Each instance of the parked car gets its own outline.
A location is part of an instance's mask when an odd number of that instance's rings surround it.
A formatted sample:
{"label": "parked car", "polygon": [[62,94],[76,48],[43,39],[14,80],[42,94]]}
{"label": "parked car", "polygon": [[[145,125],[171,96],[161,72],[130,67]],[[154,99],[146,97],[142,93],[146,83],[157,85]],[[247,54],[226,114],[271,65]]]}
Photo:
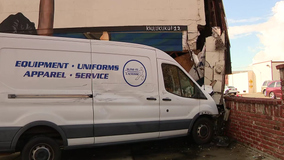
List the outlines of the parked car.
{"label": "parked car", "polygon": [[272,81],[269,83],[268,84],[267,89],[266,87],[265,95],[266,97],[270,97],[274,99],[279,98],[283,97],[282,96],[281,88],[281,84],[280,80],[276,80],[278,81]]}
{"label": "parked car", "polygon": [[267,86],[272,80],[265,80],[262,85],[261,87],[261,91],[264,95],[267,87]]}
{"label": "parked car", "polygon": [[237,88],[236,88],[233,86],[225,86],[224,94],[226,95],[230,95],[231,94],[236,95],[238,93]]}

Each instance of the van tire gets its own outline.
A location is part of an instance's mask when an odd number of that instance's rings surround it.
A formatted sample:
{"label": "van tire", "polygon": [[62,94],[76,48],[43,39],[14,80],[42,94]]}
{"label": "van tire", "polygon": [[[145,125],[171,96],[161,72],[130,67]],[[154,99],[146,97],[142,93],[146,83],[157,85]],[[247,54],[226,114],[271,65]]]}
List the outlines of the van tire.
{"label": "van tire", "polygon": [[[35,137],[29,140],[27,144],[24,147],[21,153],[21,159],[24,160],[33,160],[37,158],[32,158],[37,156],[40,157],[46,157],[42,159],[55,160],[60,160],[61,156],[61,151],[59,145],[52,139],[48,137],[40,136],[39,137]],[[48,157],[50,158],[47,158]]]}
{"label": "van tire", "polygon": [[213,124],[211,120],[205,117],[201,117],[203,118],[200,118],[194,123],[192,131],[192,136],[195,143],[200,144],[204,144],[208,143],[212,140],[213,134]]}

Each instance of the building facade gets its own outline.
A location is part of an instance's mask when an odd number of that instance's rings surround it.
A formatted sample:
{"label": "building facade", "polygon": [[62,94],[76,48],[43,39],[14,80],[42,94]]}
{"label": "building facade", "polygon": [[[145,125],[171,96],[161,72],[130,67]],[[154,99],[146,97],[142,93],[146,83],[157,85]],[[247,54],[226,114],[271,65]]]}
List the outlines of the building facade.
{"label": "building facade", "polygon": [[277,65],[284,64],[284,61],[275,61],[269,60],[271,61],[266,61],[252,64],[251,70],[249,71],[237,72],[233,72],[233,74],[227,75],[228,78],[227,85],[231,85],[237,87],[241,94],[242,93],[257,93],[261,92],[261,87],[264,81],[269,80],[280,80],[280,75],[279,70],[275,69]]}
{"label": "building facade", "polygon": [[233,74],[228,75],[228,81],[227,85],[236,87],[240,94],[241,93],[255,93],[256,88],[255,75],[253,71],[244,71],[242,72],[233,72]]}
{"label": "building facade", "polygon": [[261,87],[264,81],[267,80],[280,80],[280,75],[279,70],[276,69],[276,66],[282,64],[284,64],[284,61],[276,61],[270,60],[272,61],[267,61],[253,64],[252,67],[252,69],[255,75],[256,79],[256,83],[257,89],[256,87],[256,92],[261,92]]}
{"label": "building facade", "polygon": [[218,104],[223,102],[221,99],[224,86],[225,74],[231,74],[230,46],[222,0],[157,0],[153,1],[147,0],[122,0],[118,1],[104,0],[41,0],[37,1],[25,0],[0,0],[0,32],[11,33],[41,35],[77,38],[116,41],[142,44],[155,47],[166,52],[179,62],[201,86],[204,85],[211,86],[215,92],[214,98]]}

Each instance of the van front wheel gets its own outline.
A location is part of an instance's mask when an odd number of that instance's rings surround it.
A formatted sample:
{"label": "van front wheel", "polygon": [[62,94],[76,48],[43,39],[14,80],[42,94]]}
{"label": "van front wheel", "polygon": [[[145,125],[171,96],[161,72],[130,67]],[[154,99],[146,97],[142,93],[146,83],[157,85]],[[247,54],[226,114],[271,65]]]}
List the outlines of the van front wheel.
{"label": "van front wheel", "polygon": [[207,118],[203,117],[201,118],[199,118],[195,123],[192,129],[192,136],[194,141],[198,144],[205,144],[210,142],[213,136],[213,124],[211,120]]}
{"label": "van front wheel", "polygon": [[40,136],[42,137],[37,137],[33,138],[30,140],[28,142],[24,147],[21,153],[21,156],[22,160],[60,160],[61,155],[61,151],[59,145],[52,139],[48,137],[46,137]]}

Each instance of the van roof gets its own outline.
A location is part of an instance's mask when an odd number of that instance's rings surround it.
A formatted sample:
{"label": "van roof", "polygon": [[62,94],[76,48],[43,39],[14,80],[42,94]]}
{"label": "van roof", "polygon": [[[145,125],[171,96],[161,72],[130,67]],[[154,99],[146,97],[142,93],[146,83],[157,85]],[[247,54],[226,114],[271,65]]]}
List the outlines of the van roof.
{"label": "van roof", "polygon": [[0,33],[0,38],[15,38],[26,39],[45,40],[63,41],[74,42],[87,43],[91,43],[97,45],[118,46],[117,47],[121,46],[122,47],[136,48],[150,50],[154,51],[156,53],[156,57],[171,61],[174,61],[172,57],[171,57],[166,53],[162,51],[159,49],[153,47],[140,44],[131,43],[121,42],[112,41],[94,40],[88,39],[70,38],[62,37],[48,36],[30,35],[22,34],[4,33]]}
{"label": "van roof", "polygon": [[22,34],[4,33],[0,33],[0,39],[1,37],[10,38],[17,38],[34,39],[52,40],[60,41],[83,42],[88,42],[88,44],[91,40],[92,44],[95,44],[110,45],[130,47],[136,48],[140,48],[154,50],[159,50],[153,47],[139,44],[123,42],[109,41],[98,40],[88,39],[71,38],[63,37],[48,36],[30,35]]}

